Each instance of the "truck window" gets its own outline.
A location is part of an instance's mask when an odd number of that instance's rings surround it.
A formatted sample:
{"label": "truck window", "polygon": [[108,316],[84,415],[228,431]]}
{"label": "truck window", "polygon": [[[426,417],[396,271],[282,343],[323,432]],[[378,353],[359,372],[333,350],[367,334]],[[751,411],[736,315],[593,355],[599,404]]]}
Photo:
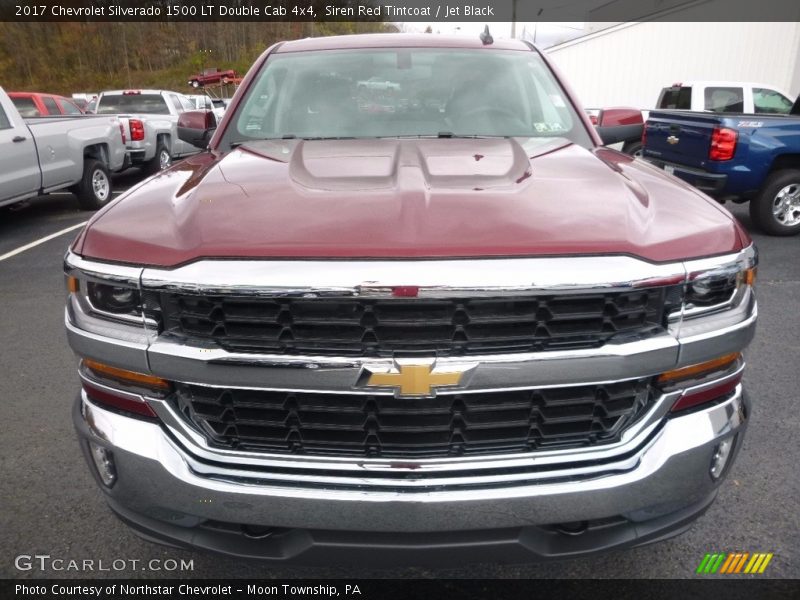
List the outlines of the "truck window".
{"label": "truck window", "polygon": [[0,130],[7,129],[11,129],[11,124],[2,106],[0,106]]}
{"label": "truck window", "polygon": [[691,97],[692,87],[672,87],[670,88],[663,88],[657,106],[660,109],[672,109],[691,110]]}
{"label": "truck window", "polygon": [[24,97],[22,98],[13,98],[12,101],[20,114],[23,118],[27,118],[41,116],[40,112],[36,106],[32,98],[28,97]]}
{"label": "truck window", "polygon": [[180,102],[182,107],[179,111],[180,112],[193,110],[207,108],[208,101],[207,97],[198,99],[199,101],[197,106],[193,104],[191,100],[185,96],[179,96],[178,98]]}
{"label": "truck window", "polygon": [[708,111],[717,112],[738,112],[740,113],[744,111],[743,94],[743,88],[739,87],[706,87],[704,95],[704,109]]}
{"label": "truck window", "polygon": [[60,99],[60,103],[62,108],[62,113],[70,115],[77,115],[82,114],[78,107],[68,100],[66,99]]}
{"label": "truck window", "polygon": [[161,94],[148,94],[134,93],[132,94],[114,94],[104,95],[99,99],[96,111],[97,114],[117,114],[122,113],[145,114],[161,114],[165,115],[170,114],[168,106]]}
{"label": "truck window", "polygon": [[584,146],[592,146],[588,134],[563,91],[536,53],[417,48],[399,49],[368,49],[277,54],[271,57],[252,85],[230,129],[234,141],[289,137],[306,138],[351,138],[468,136],[565,138]]}
{"label": "truck window", "polygon": [[50,97],[43,97],[42,100],[44,105],[47,110],[49,115],[57,115],[62,114],[58,107],[54,99]]}
{"label": "truck window", "polygon": [[181,114],[185,110],[177,96],[173,94],[170,94],[169,97],[171,102],[177,113]]}
{"label": "truck window", "polygon": [[793,102],[778,92],[774,90],[763,88],[753,88],[754,113],[777,114],[789,114],[793,105]]}

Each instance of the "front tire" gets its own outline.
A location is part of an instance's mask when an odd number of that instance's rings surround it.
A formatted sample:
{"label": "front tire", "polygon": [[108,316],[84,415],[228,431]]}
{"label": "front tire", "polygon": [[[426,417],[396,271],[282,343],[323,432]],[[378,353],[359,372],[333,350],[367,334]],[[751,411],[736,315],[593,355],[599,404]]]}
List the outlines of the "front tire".
{"label": "front tire", "polygon": [[167,146],[163,141],[159,141],[156,148],[156,153],[154,157],[145,164],[145,170],[147,174],[152,175],[157,173],[169,167],[172,163],[172,156]]}
{"label": "front tire", "polygon": [[200,85],[199,81],[195,80],[191,81],[191,86],[196,89],[200,87]]}
{"label": "front tire", "polygon": [[112,186],[110,173],[105,164],[100,161],[92,159],[85,160],[83,174],[80,182],[70,189],[76,195],[80,208],[84,210],[96,210],[103,207],[111,200],[112,194]]}
{"label": "front tire", "polygon": [[800,233],[800,169],[787,169],[774,172],[767,179],[757,197],[750,201],[750,215],[754,224],[767,234],[777,236],[788,236]]}

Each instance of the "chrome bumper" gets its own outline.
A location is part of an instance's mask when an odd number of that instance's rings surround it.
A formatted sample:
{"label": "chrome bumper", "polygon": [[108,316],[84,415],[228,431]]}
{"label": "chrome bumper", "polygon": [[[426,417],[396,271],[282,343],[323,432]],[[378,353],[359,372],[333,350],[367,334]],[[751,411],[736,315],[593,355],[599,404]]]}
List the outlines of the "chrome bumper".
{"label": "chrome bumper", "polygon": [[644,522],[682,509],[709,497],[719,484],[708,473],[716,446],[724,439],[738,435],[736,446],[740,445],[748,411],[740,385],[731,398],[707,409],[658,421],[609,451],[604,461],[581,450],[553,452],[529,457],[489,457],[466,473],[451,461],[428,460],[419,465],[373,461],[351,464],[352,474],[342,475],[332,463],[326,479],[322,459],[315,465],[296,463],[318,474],[302,476],[296,468],[290,475],[252,455],[228,456],[223,465],[213,453],[162,424],[128,418],[103,409],[82,397],[73,417],[83,443],[89,441],[113,450],[118,479],[111,489],[100,486],[114,503],[144,517],[191,528],[207,520],[269,527],[382,532],[430,532],[489,529],[574,522],[620,516],[635,522]]}

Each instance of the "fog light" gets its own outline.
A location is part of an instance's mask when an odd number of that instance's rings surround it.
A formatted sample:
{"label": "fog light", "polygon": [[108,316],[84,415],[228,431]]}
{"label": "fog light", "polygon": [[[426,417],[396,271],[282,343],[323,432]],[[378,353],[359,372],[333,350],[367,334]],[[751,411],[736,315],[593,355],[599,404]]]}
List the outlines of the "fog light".
{"label": "fog light", "polygon": [[113,486],[117,477],[112,452],[105,448],[96,444],[89,442],[90,451],[96,468],[103,483],[109,488]]}
{"label": "fog light", "polygon": [[712,459],[710,472],[712,479],[717,480],[722,476],[729,461],[734,446],[735,438],[734,437],[721,441],[715,449]]}

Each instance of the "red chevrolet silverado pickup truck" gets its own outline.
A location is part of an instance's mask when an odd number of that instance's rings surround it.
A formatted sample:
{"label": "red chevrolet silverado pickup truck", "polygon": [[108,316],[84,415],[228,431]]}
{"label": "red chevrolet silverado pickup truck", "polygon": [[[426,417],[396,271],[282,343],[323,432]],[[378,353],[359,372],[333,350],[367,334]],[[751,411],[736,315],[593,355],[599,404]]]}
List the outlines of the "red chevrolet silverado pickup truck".
{"label": "red chevrolet silverado pickup truck", "polygon": [[[564,557],[657,541],[685,531],[712,503],[741,445],[750,407],[742,385],[743,350],[754,335],[756,251],[747,233],[724,208],[683,182],[638,159],[602,147],[599,136],[547,57],[527,43],[401,34],[316,38],[275,44],[254,64],[218,127],[208,111],[183,113],[178,135],[205,149],[124,194],[90,220],[65,257],[68,293],[65,318],[69,342],[80,359],[81,388],[72,415],[89,468],[114,512],[145,539],[247,557],[312,564],[501,561]],[[391,90],[358,85],[371,77],[392,83]]]}
{"label": "red chevrolet silverado pickup truck", "polygon": [[205,69],[200,73],[191,75],[187,83],[192,87],[197,88],[213,84],[227,84],[238,78],[235,70],[220,70],[216,68],[212,68],[210,69]]}

